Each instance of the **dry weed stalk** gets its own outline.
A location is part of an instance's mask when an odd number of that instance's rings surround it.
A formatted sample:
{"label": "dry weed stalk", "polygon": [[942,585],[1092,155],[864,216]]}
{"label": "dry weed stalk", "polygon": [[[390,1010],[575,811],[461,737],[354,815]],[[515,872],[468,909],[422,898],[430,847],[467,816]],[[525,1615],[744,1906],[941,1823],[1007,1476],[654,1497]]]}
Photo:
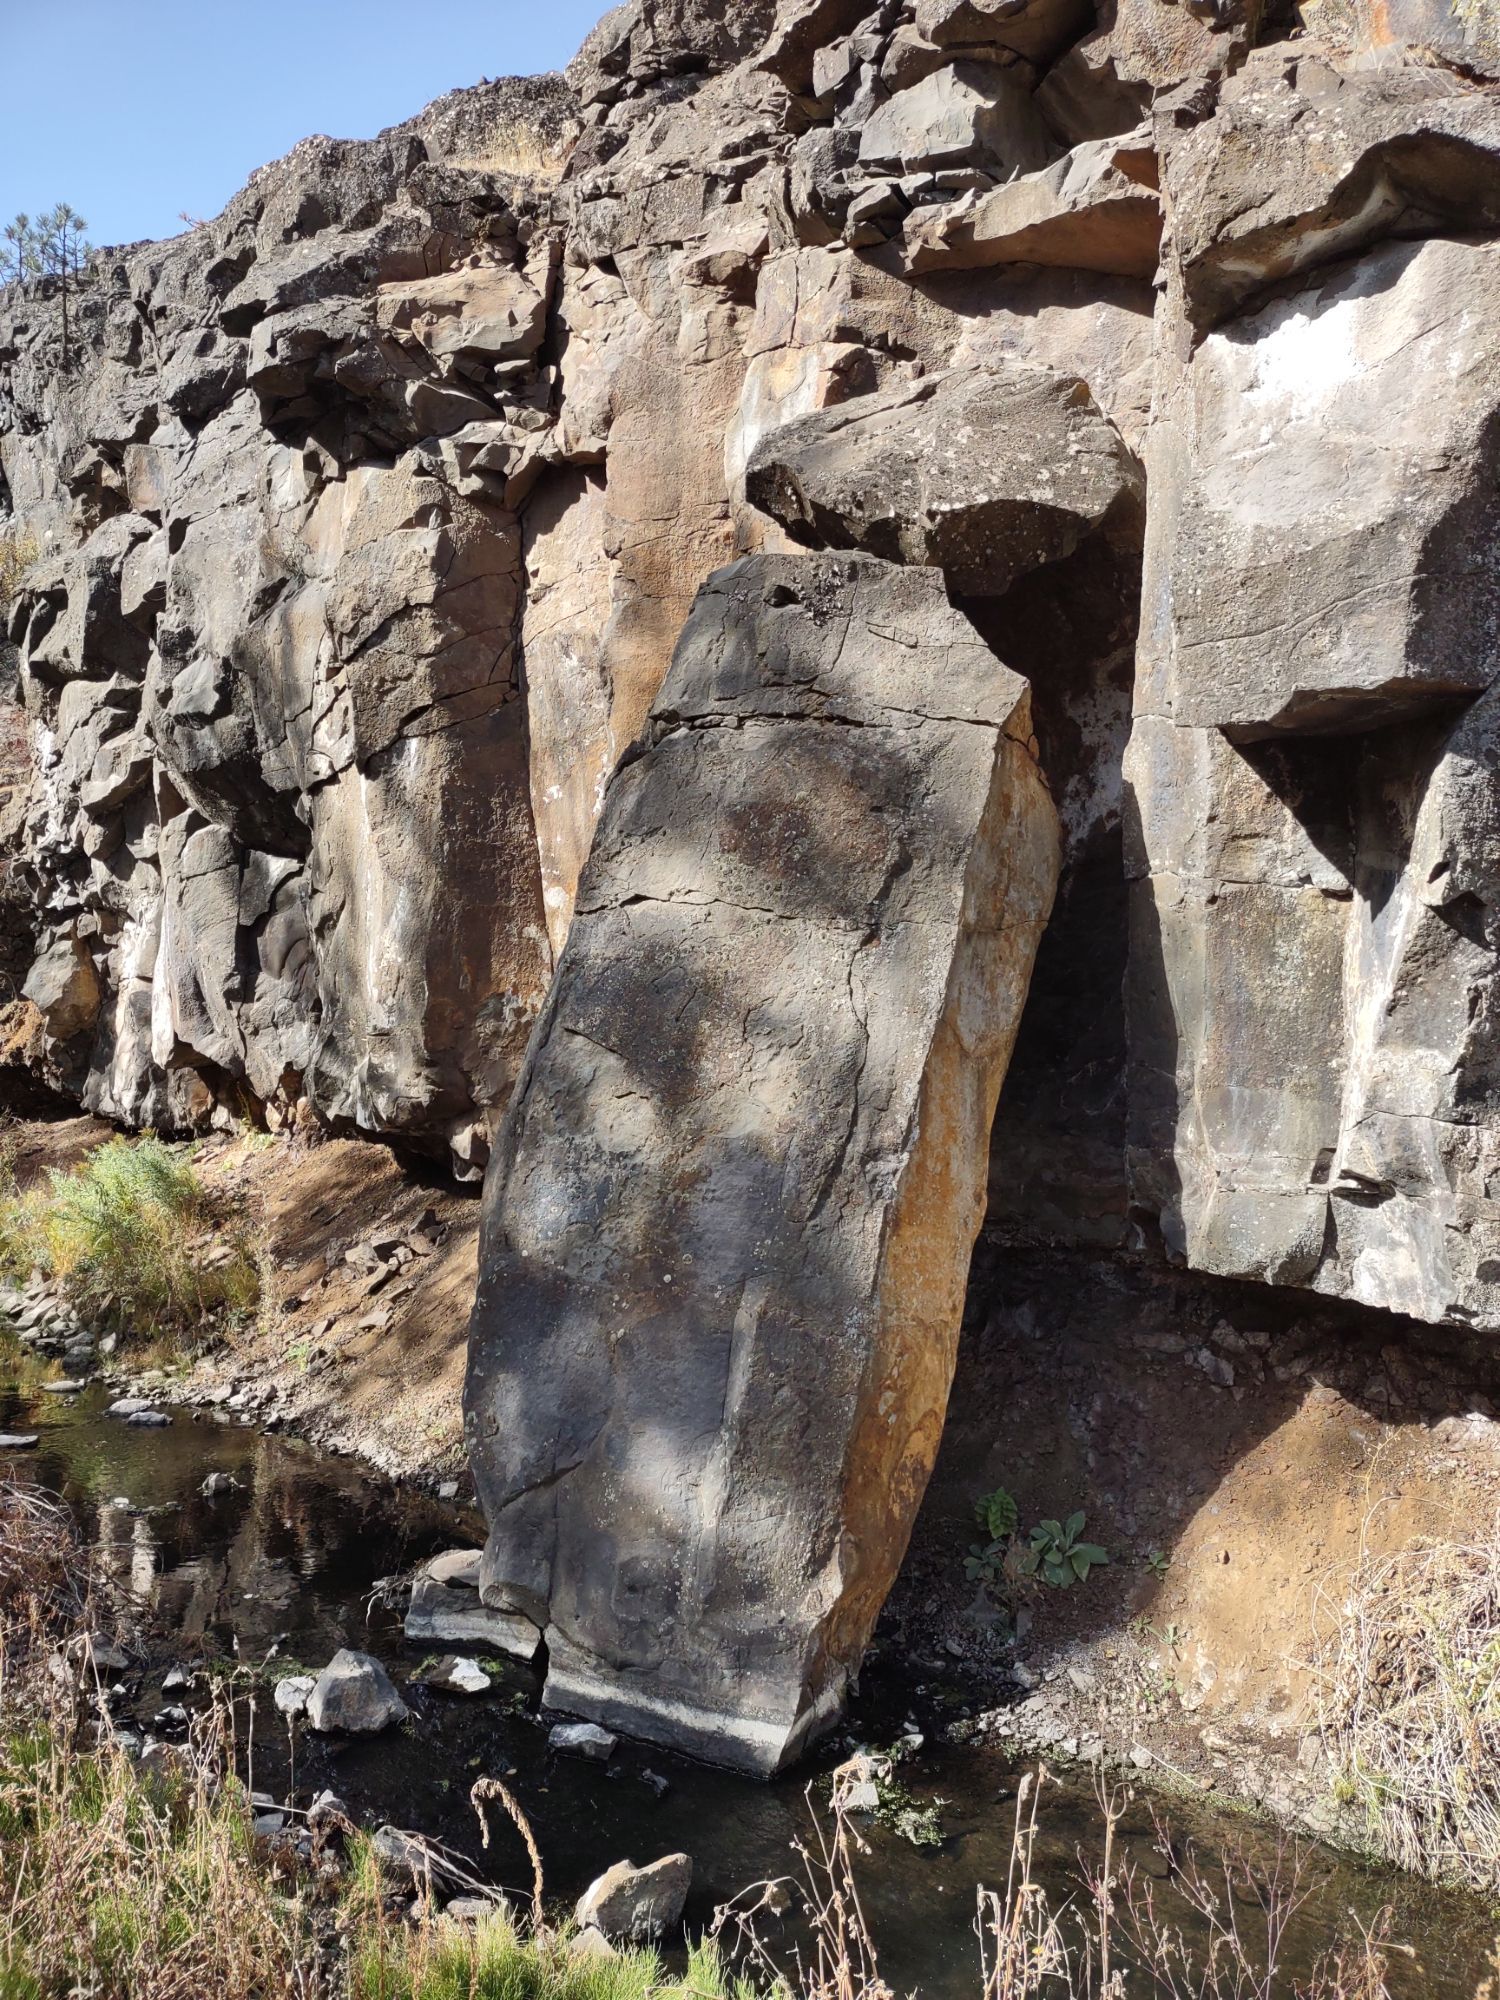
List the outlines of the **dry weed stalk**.
{"label": "dry weed stalk", "polygon": [[490,1831],[485,1806],[492,1799],[498,1801],[516,1826],[526,1847],[533,1873],[531,1920],[534,1934],[538,1937],[546,1935],[543,1867],[539,1849],[527,1817],[514,1796],[500,1778],[480,1778],[471,1789],[471,1803],[480,1822],[483,1847],[488,1850],[490,1843]]}
{"label": "dry weed stalk", "polygon": [[1074,1959],[1049,1900],[1033,1869],[1041,1795],[1051,1776],[1043,1769],[1023,1776],[1017,1795],[1005,1891],[978,1888],[976,1928],[980,1943],[984,2000],[1024,2000],[1061,1979],[1074,1986]]}
{"label": "dry weed stalk", "polygon": [[1317,1604],[1320,1728],[1350,1800],[1362,1809],[1370,1845],[1406,1871],[1492,1893],[1500,1889],[1500,1522],[1482,1539],[1463,1545],[1425,1540],[1381,1557],[1364,1554],[1339,1587],[1325,1587]]}
{"label": "dry weed stalk", "polygon": [[[1189,1852],[1179,1858],[1165,1828],[1156,1823],[1157,1845],[1170,1857],[1170,1901],[1119,1852],[1118,1831],[1132,1794],[1102,1785],[1096,1790],[1103,1836],[1099,1860],[1079,1868],[1083,1894],[1056,1902],[1038,1876],[1036,1857],[1045,1788],[1055,1781],[1043,1768],[1024,1777],[1018,1790],[1005,1886],[976,1892],[982,2000],[1125,2000],[1134,1993],[1160,2000],[1391,2000],[1386,1976],[1391,1947],[1384,1918],[1333,1948],[1302,1981],[1283,1970],[1288,1931],[1310,1894],[1303,1855],[1284,1843],[1267,1871],[1232,1850],[1211,1874]],[[850,1822],[849,1794],[835,1774],[831,1830],[817,1823],[816,1847],[801,1846],[810,1950],[795,1944],[778,1955],[761,1927],[788,1907],[785,1883],[761,1883],[719,1911],[709,1938],[723,1941],[757,1988],[790,2000],[890,2000],[855,1881],[855,1856],[869,1850]]]}
{"label": "dry weed stalk", "polygon": [[[810,1953],[794,1943],[784,1966],[762,1936],[761,1923],[786,1911],[791,1900],[787,1879],[757,1883],[717,1911],[708,1938],[716,1946],[725,1941],[730,1956],[743,1960],[753,1982],[757,1978],[773,1993],[798,1995],[798,2000],[895,2000],[892,1991],[880,1975],[876,1945],[860,1899],[854,1856],[870,1850],[851,1822],[851,1789],[856,1780],[855,1761],[833,1773],[830,1826],[814,1811],[813,1847],[799,1840],[793,1845],[802,1866],[804,1899],[811,1942]],[[805,1794],[812,1805],[813,1787]]]}

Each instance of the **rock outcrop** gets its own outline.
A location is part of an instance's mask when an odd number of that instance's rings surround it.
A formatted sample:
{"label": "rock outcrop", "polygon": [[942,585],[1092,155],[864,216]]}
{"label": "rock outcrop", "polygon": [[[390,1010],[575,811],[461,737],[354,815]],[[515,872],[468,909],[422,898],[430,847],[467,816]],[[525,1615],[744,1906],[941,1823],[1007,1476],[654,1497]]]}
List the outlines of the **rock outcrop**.
{"label": "rock outcrop", "polygon": [[545,418],[541,349],[556,261],[550,237],[528,248],[540,193],[574,138],[576,114],[561,84],[466,92],[368,146],[315,140],[257,178],[219,219],[166,246],[108,255],[73,305],[73,352],[62,352],[57,302],[33,287],[0,303],[1,493],[40,549],[9,612],[38,770],[22,844],[44,930],[26,990],[45,1022],[46,1054],[94,1111],[178,1129],[231,1107],[415,1138],[478,1170],[492,1105],[513,1074],[550,971],[529,790],[517,647],[523,552],[516,508]]}
{"label": "rock outcrop", "polygon": [[182,1132],[235,1118],[401,1139],[477,1177],[497,1136],[469,1393],[475,1460],[491,1519],[482,1616],[525,1648],[546,1631],[553,1697],[605,1720],[771,1768],[832,1712],[893,1571],[936,1442],[972,1231],[1123,1251],[1500,1332],[1495,686],[1500,674],[1500,50],[1490,10],[1451,0],[634,0],[608,14],[564,77],[478,86],[365,144],[310,140],[184,238],[104,255],[62,308],[49,285],[0,290],[0,534],[10,545],[0,689],[15,675],[30,732],[30,787],[5,774],[1,1056],[119,1121]]}

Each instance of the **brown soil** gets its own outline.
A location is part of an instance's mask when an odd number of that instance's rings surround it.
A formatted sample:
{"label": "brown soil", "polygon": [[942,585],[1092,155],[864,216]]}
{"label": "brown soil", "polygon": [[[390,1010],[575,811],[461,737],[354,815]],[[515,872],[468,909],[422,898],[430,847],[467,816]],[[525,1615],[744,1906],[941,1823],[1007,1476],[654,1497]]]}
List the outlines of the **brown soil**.
{"label": "brown soil", "polygon": [[[1188,1782],[1252,1798],[1325,1832],[1333,1827],[1328,1775],[1316,1753],[1316,1653],[1354,1563],[1424,1538],[1466,1540],[1495,1521],[1500,1498],[1500,1425],[1494,1421],[1496,1364],[1429,1327],[1292,1293],[1189,1276],[1151,1265],[981,1246],[944,1444],[903,1573],[883,1620],[882,1639],[968,1676],[976,1707],[1005,1691],[1011,1698],[994,1730],[1021,1745],[1152,1762]],[[1023,1526],[1083,1509],[1086,1538],[1109,1549],[1111,1564],[1065,1592],[1029,1585],[986,1596],[964,1575],[963,1555],[979,1539],[974,1499],[1001,1485],[1016,1497]],[[1011,1594],[1021,1614],[1019,1643],[993,1622],[994,1596]]]}
{"label": "brown soil", "polygon": [[[43,1178],[48,1170],[68,1171],[79,1163],[92,1149],[114,1135],[112,1126],[85,1113],[61,1119],[17,1121],[0,1128],[5,1144],[5,1160],[18,1186],[24,1190]],[[0,1099],[0,1108],[10,1109]]]}
{"label": "brown soil", "polygon": [[[356,1140],[324,1142],[241,1142],[205,1147],[200,1169],[205,1180],[255,1216],[267,1273],[267,1295],[259,1326],[230,1350],[211,1355],[195,1371],[190,1393],[245,1388],[301,1433],[363,1456],[392,1474],[435,1481],[463,1475],[461,1400],[468,1321],[477,1276],[478,1199],[425,1170],[411,1170],[386,1147]],[[356,1267],[346,1253],[414,1239],[435,1239],[437,1247],[390,1278]]]}

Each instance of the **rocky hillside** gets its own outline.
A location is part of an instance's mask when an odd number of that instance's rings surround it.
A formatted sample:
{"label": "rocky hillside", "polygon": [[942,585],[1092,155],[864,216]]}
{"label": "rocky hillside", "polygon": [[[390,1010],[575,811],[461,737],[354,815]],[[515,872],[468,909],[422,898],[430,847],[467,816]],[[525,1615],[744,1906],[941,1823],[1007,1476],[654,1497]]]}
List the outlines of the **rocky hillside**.
{"label": "rocky hillside", "polygon": [[1500,1329],[1496,822],[1500,822],[1500,26],[1460,0],[629,0],[559,77],[480,86],[365,144],[311,139],[183,238],[105,255],[69,306],[45,287],[0,292],[0,533],[39,550],[8,610],[35,768],[15,856],[37,932],[19,1036],[48,1079],[112,1120],[186,1130],[229,1117],[406,1141],[477,1177],[496,1142],[470,1394],[471,1439],[494,1529],[486,1589],[548,1629],[559,1699],[694,1741],[733,1725],[746,1761],[774,1764],[830,1713],[896,1567],[938,1444],[972,1235],[1161,1254],[1202,1273],[1312,1290],[1464,1330]]}

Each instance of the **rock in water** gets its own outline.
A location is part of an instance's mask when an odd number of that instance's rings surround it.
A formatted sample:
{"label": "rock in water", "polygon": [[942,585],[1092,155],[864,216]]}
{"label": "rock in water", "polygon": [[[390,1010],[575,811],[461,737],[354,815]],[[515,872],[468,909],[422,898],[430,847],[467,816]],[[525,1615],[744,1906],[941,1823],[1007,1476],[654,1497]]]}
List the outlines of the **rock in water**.
{"label": "rock in water", "polygon": [[275,1706],[279,1713],[289,1721],[305,1715],[316,1684],[316,1677],[309,1675],[291,1675],[282,1677],[275,1685],[273,1696]]}
{"label": "rock in water", "polygon": [[693,1872],[693,1862],[687,1854],[673,1854],[638,1870],[629,1860],[615,1864],[591,1885],[576,1905],[575,1916],[581,1931],[594,1930],[605,1939],[624,1939],[644,1944],[680,1922]]}
{"label": "rock in water", "polygon": [[313,1729],[327,1733],[374,1734],[408,1718],[409,1712],[380,1663],[369,1655],[342,1648],[320,1675],[308,1699],[307,1716]]}
{"label": "rock in water", "polygon": [[419,1577],[414,1585],[404,1627],[406,1639],[416,1642],[481,1644],[526,1660],[534,1657],[541,1644],[541,1632],[533,1622],[510,1610],[486,1606],[475,1589],[447,1586],[428,1575]]}
{"label": "rock in water", "polygon": [[438,1660],[424,1670],[420,1677],[424,1685],[445,1692],[470,1696],[489,1694],[492,1690],[492,1684],[488,1675],[477,1660],[461,1656],[449,1655]]}
{"label": "rock in water", "polygon": [[555,1752],[578,1755],[592,1761],[608,1762],[617,1746],[617,1739],[613,1734],[590,1723],[566,1723],[554,1726],[549,1735],[549,1748]]}
{"label": "rock in water", "polygon": [[751,557],[714,574],[700,593],[643,736],[611,782],[566,949],[501,1139],[490,1183],[465,1402],[472,1458],[490,1525],[482,1588],[546,1628],[549,1706],[766,1774],[833,1721],[905,1547],[943,1425],[971,1245],[982,1215],[989,1128],[1055,879],[1058,828],[1031,742],[1028,691],[948,603],[939,572],[829,554]]}

